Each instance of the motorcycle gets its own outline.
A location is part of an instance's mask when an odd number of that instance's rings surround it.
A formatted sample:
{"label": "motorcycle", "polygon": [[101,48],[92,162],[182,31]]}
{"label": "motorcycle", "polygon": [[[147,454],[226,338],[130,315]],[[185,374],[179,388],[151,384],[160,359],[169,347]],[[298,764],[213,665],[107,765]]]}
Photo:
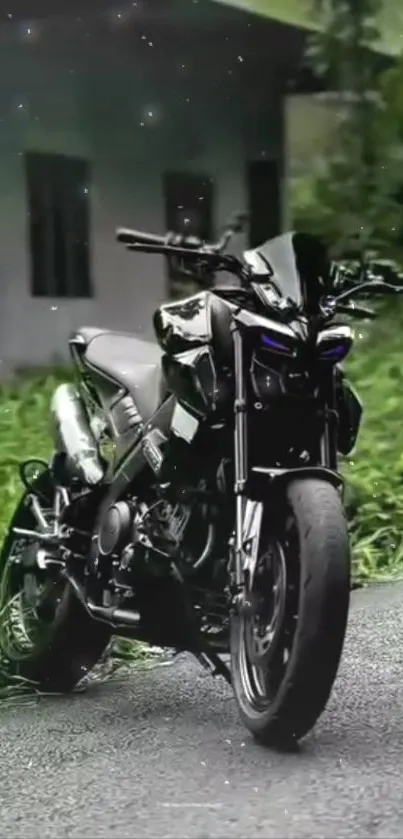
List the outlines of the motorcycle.
{"label": "motorcycle", "polygon": [[207,284],[222,271],[233,276],[234,283],[207,287],[186,299],[160,305],[153,319],[158,346],[145,344],[133,335],[94,328],[80,328],[69,341],[76,382],[57,386],[50,406],[55,449],[48,463],[32,459],[19,467],[24,493],[12,519],[0,559],[1,654],[11,671],[47,691],[70,692],[96,664],[114,634],[192,654],[215,675],[221,675],[231,684],[243,723],[258,740],[267,744],[297,742],[313,727],[327,703],[338,670],[348,617],[350,588],[349,538],[343,507],[343,479],[338,470],[338,454],[348,455],[356,443],[363,407],[339,366],[353,347],[353,332],[337,315],[370,319],[376,313],[351,301],[354,296],[402,291],[366,269],[330,264],[324,247],[318,239],[302,233],[285,233],[238,257],[227,252],[230,238],[242,229],[246,219],[238,214],[215,244],[172,234],[158,236],[121,227],[116,238],[129,249],[176,259],[186,273]]}

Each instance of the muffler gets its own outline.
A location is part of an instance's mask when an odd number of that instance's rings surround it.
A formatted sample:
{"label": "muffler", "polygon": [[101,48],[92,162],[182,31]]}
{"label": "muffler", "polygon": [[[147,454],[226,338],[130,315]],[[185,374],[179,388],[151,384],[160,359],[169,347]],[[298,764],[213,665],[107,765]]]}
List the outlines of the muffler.
{"label": "muffler", "polygon": [[57,387],[52,399],[50,409],[55,439],[58,449],[66,454],[68,463],[67,464],[74,476],[87,486],[95,486],[103,480],[105,472],[105,467],[102,462],[97,442],[91,428],[85,407],[74,386],[66,383]]}

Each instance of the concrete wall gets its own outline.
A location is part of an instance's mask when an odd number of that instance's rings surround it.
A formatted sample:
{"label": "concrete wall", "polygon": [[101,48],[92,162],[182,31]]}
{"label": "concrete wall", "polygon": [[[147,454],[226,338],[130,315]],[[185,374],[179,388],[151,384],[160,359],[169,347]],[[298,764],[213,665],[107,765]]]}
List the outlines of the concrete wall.
{"label": "concrete wall", "polygon": [[309,175],[326,160],[327,155],[333,151],[335,134],[343,117],[343,98],[339,95],[328,93],[321,94],[297,94],[288,96],[285,103],[285,144],[288,176]]}
{"label": "concrete wall", "polygon": [[[52,20],[0,27],[0,358],[3,368],[27,363],[42,364],[65,352],[68,334],[79,324],[94,324],[132,330],[149,339],[153,309],[165,298],[164,268],[160,257],[131,255],[114,242],[114,227],[121,224],[163,232],[164,226],[161,173],[170,168],[204,172],[216,180],[218,195],[217,221],[221,223],[234,209],[245,206],[244,166],[247,160],[280,155],[282,146],[282,110],[279,86],[267,76],[262,79],[258,62],[245,68],[238,46],[227,42],[224,28],[221,39],[206,30],[148,29],[139,23],[134,27],[116,16],[112,21],[104,18]],[[92,160],[92,182],[90,186],[92,269],[95,293],[93,300],[34,299],[30,296],[27,212],[22,152],[26,149],[82,155]]]}

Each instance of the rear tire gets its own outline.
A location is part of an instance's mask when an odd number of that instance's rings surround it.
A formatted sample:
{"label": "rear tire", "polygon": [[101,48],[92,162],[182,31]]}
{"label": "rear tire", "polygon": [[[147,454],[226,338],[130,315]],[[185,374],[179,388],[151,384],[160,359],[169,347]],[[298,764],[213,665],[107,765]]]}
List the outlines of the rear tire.
{"label": "rear tire", "polygon": [[258,741],[270,745],[288,745],[301,739],[315,724],[327,704],[337,672],[342,651],[348,617],[350,589],[350,553],[347,526],[340,496],[333,486],[317,479],[297,479],[286,487],[284,500],[275,510],[270,504],[264,512],[260,549],[266,550],[268,542],[273,541],[273,524],[275,525],[274,540],[281,548],[286,582],[282,607],[282,623],[275,635],[274,647],[259,661],[263,662],[265,696],[254,696],[246,675],[253,672],[254,653],[248,654],[248,618],[237,616],[232,619],[230,644],[233,688],[242,720]]}
{"label": "rear tire", "polygon": [[[62,693],[71,691],[94,666],[105,650],[111,638],[110,628],[105,624],[91,619],[67,582],[52,580],[45,573],[37,570],[28,577],[35,577],[35,585],[45,587],[45,593],[49,590],[48,602],[44,597],[46,620],[37,617],[37,611],[26,603],[26,581],[27,575],[24,560],[27,554],[27,544],[12,532],[13,527],[35,529],[36,522],[27,504],[26,494],[17,507],[0,555],[0,662],[10,679],[22,678],[34,684],[41,691]],[[53,494],[49,474],[40,475],[35,488],[39,490],[51,506]],[[13,558],[16,548],[21,556],[20,564],[14,564]],[[36,550],[32,543],[30,550]],[[51,608],[55,611],[50,615]]]}

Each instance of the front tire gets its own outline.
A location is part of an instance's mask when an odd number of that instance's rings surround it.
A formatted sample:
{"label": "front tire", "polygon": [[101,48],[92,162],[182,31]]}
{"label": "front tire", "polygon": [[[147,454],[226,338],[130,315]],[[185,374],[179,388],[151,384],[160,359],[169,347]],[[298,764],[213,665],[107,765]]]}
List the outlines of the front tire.
{"label": "front tire", "polygon": [[263,516],[260,550],[260,557],[270,554],[267,572],[259,573],[259,559],[255,580],[260,579],[267,589],[256,594],[256,602],[262,600],[269,600],[278,619],[277,625],[272,618],[267,643],[253,644],[252,639],[257,618],[235,616],[232,621],[230,638],[232,679],[236,699],[243,722],[258,740],[268,745],[289,745],[305,736],[314,725],[327,704],[338,669],[347,625],[350,593],[350,553],[347,526],[339,493],[333,486],[318,479],[296,479],[286,487],[283,500],[274,507],[269,502]]}
{"label": "front tire", "polygon": [[[36,521],[27,504],[27,494],[20,501],[13,518],[0,555],[0,663],[11,681],[23,678],[43,692],[58,693],[70,692],[94,666],[105,650],[111,638],[111,632],[108,626],[92,619],[78,600],[69,584],[61,579],[51,579],[47,572],[39,570],[35,562],[35,552],[38,546],[27,542],[13,533],[13,527],[36,529]],[[50,511],[53,501],[53,491],[49,474],[45,473],[39,477],[34,486]]]}

